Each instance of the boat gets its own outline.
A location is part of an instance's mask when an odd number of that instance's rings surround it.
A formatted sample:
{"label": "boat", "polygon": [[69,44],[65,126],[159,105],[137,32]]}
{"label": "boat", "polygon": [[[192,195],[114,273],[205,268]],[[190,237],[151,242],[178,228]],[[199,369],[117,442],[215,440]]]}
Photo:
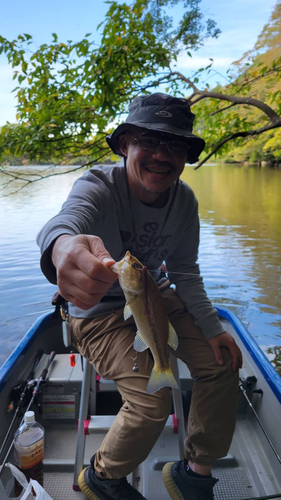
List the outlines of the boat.
{"label": "boat", "polygon": [[[54,310],[41,315],[26,334],[0,370],[0,498],[13,496],[13,476],[4,463],[13,461],[13,436],[20,423],[27,408],[35,411],[37,421],[42,424],[45,430],[44,487],[53,500],[81,500],[85,498],[77,484],[77,477],[82,467],[90,463],[90,458],[99,446],[121,404],[121,399],[114,383],[100,378],[93,369],[73,348],[65,338],[65,325],[60,312],[60,307],[57,303]],[[230,332],[241,349],[244,357],[243,367],[240,371],[240,382],[235,434],[228,454],[214,463],[213,476],[219,479],[214,490],[215,500],[241,500],[252,499],[267,500],[281,497],[281,379],[253,338],[233,312],[218,305],[217,310],[225,329]],[[173,361],[173,367],[180,384],[180,390],[174,394],[173,411],[162,433],[147,459],[127,479],[149,500],[168,500],[170,497],[163,484],[161,470],[166,462],[182,458],[185,427],[193,381],[187,368],[181,361]],[[23,403],[17,411],[21,395]]]}

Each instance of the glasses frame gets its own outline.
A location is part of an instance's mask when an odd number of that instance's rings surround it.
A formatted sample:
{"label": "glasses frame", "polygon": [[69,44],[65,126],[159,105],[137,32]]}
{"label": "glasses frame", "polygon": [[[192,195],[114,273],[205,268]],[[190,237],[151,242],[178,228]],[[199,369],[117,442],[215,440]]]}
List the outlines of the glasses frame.
{"label": "glasses frame", "polygon": [[[131,137],[137,142],[138,146],[145,150],[150,151],[154,151],[158,148],[160,144],[164,144],[167,148],[168,151],[172,154],[178,156],[183,156],[185,153],[188,157],[188,152],[190,148],[190,146],[187,142],[181,141],[177,141],[169,140],[165,141],[160,139],[158,139],[155,137],[150,137],[158,142],[156,146],[151,148],[145,147],[141,144],[141,141],[145,140],[145,137],[136,137],[130,133],[128,131],[127,134]],[[172,150],[171,149],[171,143],[173,143],[174,142],[182,142],[186,147],[185,151],[180,152],[176,152]]]}

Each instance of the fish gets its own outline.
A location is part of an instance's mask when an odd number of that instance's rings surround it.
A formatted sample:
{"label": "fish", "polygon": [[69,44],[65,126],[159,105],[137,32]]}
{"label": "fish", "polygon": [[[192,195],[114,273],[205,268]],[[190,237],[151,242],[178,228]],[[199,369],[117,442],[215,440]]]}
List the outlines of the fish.
{"label": "fish", "polygon": [[135,257],[128,250],[124,257],[109,268],[114,272],[118,274],[119,283],[124,293],[126,299],[126,303],[124,309],[124,321],[133,316],[137,329],[133,347],[138,352],[142,352],[149,348],[152,354],[154,361],[154,365],[146,389],[147,393],[154,393],[164,387],[179,388],[175,379],[169,362],[168,353],[168,345],[175,351],[178,346],[178,337],[173,327],[169,321],[161,294],[153,278],[145,266]]}

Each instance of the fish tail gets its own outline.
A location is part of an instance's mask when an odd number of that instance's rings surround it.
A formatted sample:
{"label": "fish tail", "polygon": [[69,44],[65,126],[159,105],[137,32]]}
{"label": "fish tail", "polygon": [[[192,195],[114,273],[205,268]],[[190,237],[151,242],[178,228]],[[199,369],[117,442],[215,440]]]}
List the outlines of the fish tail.
{"label": "fish tail", "polygon": [[156,366],[154,365],[147,387],[146,391],[150,394],[154,393],[161,389],[161,388],[166,387],[178,388],[178,385],[174,377],[171,367],[168,367],[166,371],[161,371],[157,370]]}

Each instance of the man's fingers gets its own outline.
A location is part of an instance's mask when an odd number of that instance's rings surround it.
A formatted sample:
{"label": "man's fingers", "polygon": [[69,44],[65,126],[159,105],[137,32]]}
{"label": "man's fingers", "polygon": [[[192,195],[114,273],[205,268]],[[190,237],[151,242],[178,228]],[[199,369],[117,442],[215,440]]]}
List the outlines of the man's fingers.
{"label": "man's fingers", "polygon": [[78,307],[84,310],[88,310],[89,309],[98,303],[99,303],[105,292],[100,291],[96,293],[90,294],[85,292],[80,288],[74,284],[72,284],[64,288],[63,286],[59,288],[59,292],[65,299],[73,304]]}
{"label": "man's fingers", "polygon": [[213,350],[215,355],[216,360],[218,364],[223,365],[224,363],[224,362],[220,347],[219,345],[212,345]]}
{"label": "man's fingers", "polygon": [[107,267],[115,263],[114,259],[110,259],[107,257],[108,260],[104,263],[98,258],[91,253],[86,249],[81,248],[79,253],[77,256],[75,264],[87,277],[94,279],[98,281],[107,283],[111,284],[117,279],[117,275]]}
{"label": "man's fingers", "polygon": [[242,354],[239,348],[236,344],[237,343],[232,343],[234,344],[230,344],[229,349],[230,353],[232,357],[232,370],[235,371],[242,367]]}

